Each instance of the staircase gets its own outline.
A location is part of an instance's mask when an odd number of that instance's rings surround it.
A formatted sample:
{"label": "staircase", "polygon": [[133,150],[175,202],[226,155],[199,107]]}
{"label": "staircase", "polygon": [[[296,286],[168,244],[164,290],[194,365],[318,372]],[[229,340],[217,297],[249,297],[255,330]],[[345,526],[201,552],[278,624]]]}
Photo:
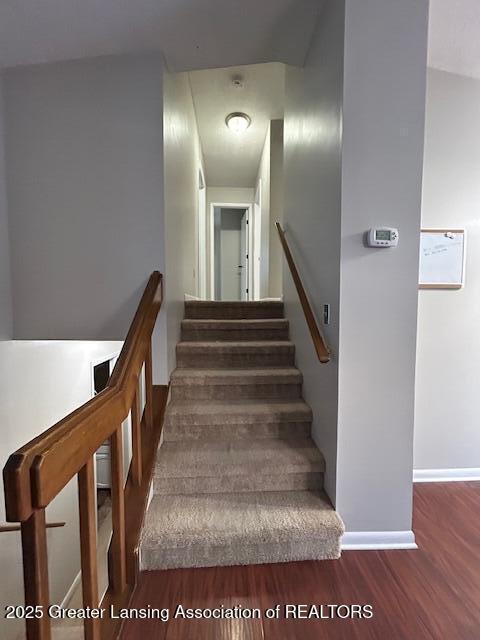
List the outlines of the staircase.
{"label": "staircase", "polygon": [[141,542],[141,565],[143,570],[279,562],[313,559],[333,559],[339,556],[343,524],[322,491],[325,461],[310,437],[312,412],[301,396],[302,374],[294,365],[295,347],[289,340],[289,326],[283,315],[283,302],[198,302],[185,302],[185,319],[182,323],[182,340],[177,346],[177,368],[171,377],[171,400],[166,412],[163,441],[158,453],[153,484],[154,495],[146,515]]}

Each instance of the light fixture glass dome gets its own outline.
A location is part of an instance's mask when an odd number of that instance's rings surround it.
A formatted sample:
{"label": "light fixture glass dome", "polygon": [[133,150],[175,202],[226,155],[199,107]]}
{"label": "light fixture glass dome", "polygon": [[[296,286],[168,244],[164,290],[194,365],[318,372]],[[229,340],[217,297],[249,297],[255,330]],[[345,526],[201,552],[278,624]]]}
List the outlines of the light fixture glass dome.
{"label": "light fixture glass dome", "polygon": [[227,116],[225,121],[228,128],[237,133],[245,131],[249,127],[251,123],[251,119],[247,114],[240,112],[231,113]]}

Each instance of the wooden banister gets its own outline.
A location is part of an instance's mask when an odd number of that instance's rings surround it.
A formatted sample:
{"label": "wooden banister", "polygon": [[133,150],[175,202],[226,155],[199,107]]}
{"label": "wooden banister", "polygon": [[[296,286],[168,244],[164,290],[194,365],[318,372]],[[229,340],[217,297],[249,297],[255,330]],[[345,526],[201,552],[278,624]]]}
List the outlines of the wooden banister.
{"label": "wooden banister", "polygon": [[296,266],[287,241],[284,231],[278,221],[275,225],[277,229],[282,247],[298,294],[305,318],[309,329],[316,353],[321,364],[330,362],[330,352],[327,346],[324,338],[320,330]]}
{"label": "wooden banister", "polygon": [[[50,640],[50,625],[46,610],[49,605],[46,528],[65,523],[45,523],[45,509],[74,476],[78,475],[79,509],[83,600],[85,607],[99,607],[97,569],[96,490],[94,479],[94,454],[107,439],[111,442],[112,538],[109,550],[109,584],[104,600],[108,607],[126,606],[135,582],[138,569],[137,549],[140,529],[148,497],[148,491],[161,429],[161,412],[166,400],[166,392],[158,393],[152,379],[152,334],[162,300],[162,275],[156,271],[150,276],[115,367],[105,390],[11,455],[3,471],[7,521],[21,523],[26,605],[44,606],[45,616],[27,621],[27,640]],[[84,626],[85,640],[112,640],[119,625],[115,619],[90,619]],[[132,419],[133,453],[125,485],[122,424],[131,413]],[[143,369],[145,373],[145,405],[141,406],[140,384]],[[18,525],[8,525],[1,530],[18,530]]]}

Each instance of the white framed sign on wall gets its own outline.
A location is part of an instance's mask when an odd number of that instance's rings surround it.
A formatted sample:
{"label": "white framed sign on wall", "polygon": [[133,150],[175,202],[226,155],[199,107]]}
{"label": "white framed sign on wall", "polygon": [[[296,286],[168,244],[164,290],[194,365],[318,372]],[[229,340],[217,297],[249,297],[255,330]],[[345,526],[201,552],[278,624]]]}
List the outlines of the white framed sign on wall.
{"label": "white framed sign on wall", "polygon": [[422,229],[420,243],[419,289],[459,289],[463,287],[465,275],[465,259],[466,247],[465,229]]}

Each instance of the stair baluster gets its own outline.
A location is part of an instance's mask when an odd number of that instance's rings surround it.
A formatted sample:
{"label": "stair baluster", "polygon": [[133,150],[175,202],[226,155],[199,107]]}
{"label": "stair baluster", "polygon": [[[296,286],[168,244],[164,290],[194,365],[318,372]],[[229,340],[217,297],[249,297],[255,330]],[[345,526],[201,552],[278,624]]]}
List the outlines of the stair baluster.
{"label": "stair baluster", "polygon": [[[78,477],[81,553],[81,562],[83,603],[84,607],[96,608],[99,604],[98,587],[97,556],[97,534],[96,511],[96,492],[94,468],[94,460],[92,456],[80,471]],[[100,620],[96,618],[85,618],[84,623],[84,630],[85,640],[100,640]]]}
{"label": "stair baluster", "polygon": [[142,480],[142,443],[141,420],[140,397],[138,385],[131,410],[132,438],[132,461],[133,481],[137,486],[141,484]]}
{"label": "stair baluster", "polygon": [[111,488],[112,510],[112,527],[113,531],[112,535],[111,556],[109,564],[109,571],[111,571],[111,583],[116,593],[122,594],[126,586],[125,521],[124,483],[123,464],[123,436],[121,424],[110,438],[111,448]]}
{"label": "stair baluster", "polygon": [[21,523],[21,531],[23,554],[23,564],[25,599],[25,607],[39,607],[43,615],[39,617],[26,618],[27,640],[50,640],[51,634],[51,628],[50,619],[47,613],[50,604],[49,593],[48,564],[45,509],[35,509],[27,520]]}

